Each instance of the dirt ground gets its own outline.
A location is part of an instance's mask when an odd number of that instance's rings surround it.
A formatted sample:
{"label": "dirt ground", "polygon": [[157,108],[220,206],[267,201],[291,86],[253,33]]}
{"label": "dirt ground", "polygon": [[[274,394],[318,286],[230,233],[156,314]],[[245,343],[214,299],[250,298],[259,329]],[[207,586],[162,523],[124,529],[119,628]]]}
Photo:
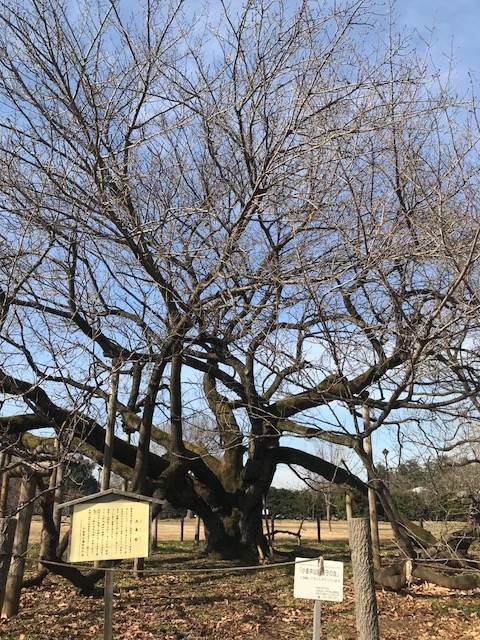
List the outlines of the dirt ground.
{"label": "dirt ground", "polygon": [[[260,640],[312,640],[313,604],[311,600],[294,597],[294,570],[289,562],[257,567],[237,567],[235,563],[203,557],[194,543],[196,521],[192,519],[184,522],[184,542],[180,542],[180,520],[159,521],[158,531],[159,549],[148,559],[143,580],[134,575],[132,563],[127,561],[117,568],[114,575],[113,638],[117,640]],[[384,591],[376,592],[381,640],[480,640],[480,591],[451,591],[428,584],[413,584],[401,594]],[[50,573],[40,587],[23,589],[19,615],[9,619],[0,619],[0,640],[101,640],[104,636],[103,622],[104,608],[102,582],[91,596],[83,596],[64,579]],[[321,522],[322,543],[318,544],[316,522],[303,522],[298,556],[317,551],[328,559],[345,563],[343,602],[323,601],[321,607],[321,637],[330,640],[356,640],[355,604],[348,548],[346,523],[335,521],[330,529],[327,523]],[[297,550],[297,540],[288,534],[276,533],[276,545]],[[38,547],[32,547],[26,567],[29,574],[36,572]],[[294,532],[298,531],[299,522],[279,520],[274,528]],[[386,548],[392,550],[390,527],[382,523],[380,533]],[[40,522],[33,522],[32,541],[40,535]]]}
{"label": "dirt ground", "polygon": [[[260,567],[236,567],[234,563],[203,557],[193,543],[196,531],[196,519],[184,521],[183,534],[184,542],[180,542],[181,524],[179,520],[165,520],[158,523],[158,550],[149,558],[143,579],[136,578],[128,561],[117,568],[114,575],[113,636],[116,640],[295,640],[312,640],[313,602],[293,596],[294,570],[288,562]],[[376,592],[381,640],[480,640],[480,591],[451,591],[428,584],[413,584],[401,594],[384,591]],[[91,596],[83,596],[64,579],[50,573],[40,587],[23,589],[19,616],[0,620],[0,640],[101,640],[104,636],[103,622],[104,610],[102,582]],[[317,522],[302,523],[299,556],[316,550],[328,559],[343,562],[345,566],[343,602],[321,602],[321,637],[330,640],[355,640],[359,637],[356,629],[353,584],[349,559],[346,522],[321,523],[321,544],[317,542]],[[275,533],[275,544],[297,550],[297,539],[286,533]],[[301,525],[298,521],[277,520],[274,529],[296,533]],[[386,549],[393,550],[391,528],[382,522],[379,532]],[[38,546],[30,548],[27,569],[28,574],[36,573]],[[34,521],[31,531],[31,543],[39,542],[41,523]]]}
{"label": "dirt ground", "polygon": [[[274,522],[275,531],[281,531],[275,534],[275,540],[286,538],[296,539],[290,534],[296,534],[300,528],[301,541],[317,540],[317,525],[315,521],[306,521],[302,522],[291,520],[278,520]],[[157,535],[159,540],[166,541],[181,541],[182,521],[178,519],[157,520]],[[332,521],[329,525],[328,521],[321,521],[321,540],[346,540],[348,536],[348,526],[346,521]],[[194,541],[198,522],[194,518],[188,518],[183,521],[183,541]],[[33,519],[30,532],[30,544],[39,543],[41,532],[41,522]],[[379,526],[380,539],[387,540],[393,537],[390,524],[382,522]],[[63,532],[68,530],[69,524],[66,520],[61,528]],[[200,525],[200,540],[204,539],[204,528]],[[287,531],[292,533],[283,533]]]}

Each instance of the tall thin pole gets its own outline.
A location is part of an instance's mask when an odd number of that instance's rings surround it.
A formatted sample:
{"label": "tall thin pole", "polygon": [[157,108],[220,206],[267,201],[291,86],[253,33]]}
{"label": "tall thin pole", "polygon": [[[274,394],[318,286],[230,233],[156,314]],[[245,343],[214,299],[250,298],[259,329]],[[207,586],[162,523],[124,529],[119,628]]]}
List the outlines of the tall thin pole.
{"label": "tall thin pole", "polygon": [[[101,490],[106,491],[109,487],[112,467],[114,435],[116,418],[116,407],[118,394],[119,378],[119,367],[116,359],[112,359],[112,363],[106,428],[103,465],[101,481]],[[109,561],[105,572],[104,589],[104,640],[111,640],[112,636],[113,594],[113,562]]]}
{"label": "tall thin pole", "polygon": [[110,485],[110,479],[112,466],[114,433],[115,429],[116,413],[116,407],[118,394],[119,378],[119,367],[116,359],[112,359],[112,364],[110,380],[110,386],[105,439],[103,467],[101,481],[101,490],[104,491],[108,489]]}
{"label": "tall thin pole", "polygon": [[9,475],[7,468],[10,463],[11,459],[11,454],[2,451],[0,458],[0,468],[2,472],[1,476],[0,489],[0,516],[3,517],[6,515],[8,503]]}
{"label": "tall thin pole", "polygon": [[314,606],[313,630],[313,640],[320,640],[321,636],[321,601],[316,599]]}
{"label": "tall thin pole", "polygon": [[114,579],[113,572],[113,561],[107,561],[107,568],[105,572],[104,591],[104,640],[112,640],[113,618],[113,583]]}
{"label": "tall thin pole", "polygon": [[[372,545],[373,562],[375,569],[381,569],[381,564],[380,543],[379,536],[378,521],[376,505],[376,493],[371,485],[370,481],[372,477],[370,472],[368,472],[368,497],[370,524],[370,529]],[[364,429],[366,432],[370,427],[370,416],[368,407],[365,403],[362,407],[362,413]],[[372,447],[370,435],[367,435],[364,440],[364,447],[365,451],[371,462],[372,458]]]}

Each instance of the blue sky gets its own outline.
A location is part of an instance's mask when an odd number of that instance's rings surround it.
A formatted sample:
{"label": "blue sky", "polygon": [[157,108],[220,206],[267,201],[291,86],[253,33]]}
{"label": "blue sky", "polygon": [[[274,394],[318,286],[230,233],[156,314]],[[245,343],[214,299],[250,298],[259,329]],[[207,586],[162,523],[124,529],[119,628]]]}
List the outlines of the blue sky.
{"label": "blue sky", "polygon": [[475,0],[426,0],[403,0],[396,2],[394,12],[398,19],[398,28],[407,32],[415,30],[424,38],[428,38],[433,26],[432,42],[433,46],[432,54],[436,65],[444,68],[448,63],[448,58],[453,54],[456,68],[462,84],[466,86],[469,72],[473,71],[478,79],[480,75],[480,39],[478,33],[478,29],[480,22],[480,4]]}
{"label": "blue sky", "polygon": [[[480,82],[480,36],[478,32],[480,21],[480,3],[475,0],[458,0],[454,3],[450,0],[400,0],[395,3],[394,12],[397,18],[397,30],[405,35],[415,32],[419,39],[430,40],[432,45],[431,54],[433,63],[441,72],[446,70],[452,57],[459,87],[463,90],[468,90],[470,74]],[[275,477],[274,486],[292,488],[304,488],[303,484],[288,468],[280,466]],[[376,457],[382,460],[381,451],[385,444],[373,443],[377,450]],[[395,464],[393,457],[391,463]]]}

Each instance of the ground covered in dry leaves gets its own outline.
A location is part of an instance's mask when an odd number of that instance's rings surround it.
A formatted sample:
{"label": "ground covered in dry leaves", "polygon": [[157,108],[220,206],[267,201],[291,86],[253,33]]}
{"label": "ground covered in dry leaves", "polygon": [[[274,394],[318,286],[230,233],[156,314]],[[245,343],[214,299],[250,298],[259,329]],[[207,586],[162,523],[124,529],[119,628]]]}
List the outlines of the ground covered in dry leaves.
{"label": "ground covered in dry leaves", "polygon": [[[191,544],[179,543],[173,548],[165,548],[147,562],[148,570],[143,579],[134,578],[133,573],[115,572],[115,581],[113,621],[113,638],[120,640],[198,640],[202,639],[221,640],[311,640],[313,625],[313,601],[293,599],[293,566],[283,566],[257,570],[231,571],[232,564],[200,558]],[[386,640],[480,640],[480,590],[465,592],[451,591],[430,585],[416,585],[403,594],[377,592],[381,639]],[[81,596],[66,580],[49,575],[41,587],[23,591],[20,614],[15,618],[0,621],[0,638],[16,640],[57,640],[62,638],[103,639],[103,597],[100,591],[93,597]],[[332,543],[318,550],[325,558],[345,561],[344,601],[339,603],[322,602],[322,637],[331,640],[353,640],[357,638],[355,625],[353,588],[346,544]],[[299,549],[298,555],[313,553],[311,549]]]}

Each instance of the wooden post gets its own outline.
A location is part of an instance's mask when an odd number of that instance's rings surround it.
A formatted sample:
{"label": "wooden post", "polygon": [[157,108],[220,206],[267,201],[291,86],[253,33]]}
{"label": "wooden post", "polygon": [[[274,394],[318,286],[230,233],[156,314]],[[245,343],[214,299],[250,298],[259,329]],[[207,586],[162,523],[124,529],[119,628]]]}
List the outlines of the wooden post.
{"label": "wooden post", "polygon": [[271,535],[269,515],[269,511],[265,508],[265,500],[263,501],[263,505],[262,514],[264,519],[266,531],[267,544],[268,544],[270,555],[273,551],[273,540]]}
{"label": "wooden post", "polygon": [[33,504],[36,488],[36,479],[32,474],[24,479],[21,489],[19,503],[20,505],[24,505],[20,510],[17,516],[17,525],[13,547],[12,560],[7,580],[5,596],[2,611],[2,616],[6,617],[10,617],[18,614],[20,597],[23,579],[26,552],[28,547],[28,540],[33,509]]}
{"label": "wooden post", "polygon": [[[112,362],[110,378],[110,385],[107,412],[107,420],[105,433],[104,448],[103,463],[100,486],[101,491],[107,491],[110,487],[110,481],[113,456],[113,447],[116,416],[116,409],[118,393],[119,379],[119,369],[115,358]],[[101,568],[101,561],[94,561],[94,568]],[[105,579],[106,580],[108,571],[106,572]]]}
{"label": "wooden post", "polygon": [[106,431],[105,435],[104,456],[101,483],[101,491],[109,490],[113,451],[113,447],[116,413],[116,409],[119,381],[119,366],[114,358],[112,364],[110,382]]}
{"label": "wooden post", "polygon": [[200,541],[200,518],[197,514],[196,522],[195,539],[196,544],[199,545]]}
{"label": "wooden post", "polygon": [[321,542],[321,520],[319,516],[316,517],[317,529],[317,541],[320,542]]}
{"label": "wooden post", "polygon": [[372,550],[368,519],[352,518],[349,522],[349,536],[353,573],[355,597],[356,623],[358,634],[358,640],[379,640],[379,634],[377,605],[374,582]]}
{"label": "wooden post", "polygon": [[182,515],[180,523],[180,541],[183,542],[184,540],[184,518]]}
{"label": "wooden post", "polygon": [[157,550],[158,546],[158,519],[159,518],[155,517],[151,520],[151,529],[150,533],[151,539],[151,549],[153,550]]}
{"label": "wooden post", "polygon": [[55,526],[58,531],[60,536],[61,520],[62,512],[60,506],[62,504],[64,497],[64,481],[65,469],[66,467],[65,462],[59,461],[56,471],[56,485],[54,499],[53,519]]}
{"label": "wooden post", "polygon": [[[128,478],[123,477],[122,482],[122,490],[126,492],[129,488],[129,483]],[[131,432],[127,431],[124,438],[126,443],[130,444],[131,440]]]}
{"label": "wooden post", "polygon": [[134,561],[134,574],[136,578],[140,579],[144,577],[145,559],[143,558],[135,558]]}
{"label": "wooden post", "polygon": [[0,468],[3,472],[1,477],[0,494],[0,516],[5,517],[7,509],[8,492],[9,484],[9,472],[5,470],[10,463],[11,459],[11,455],[7,453],[3,452],[0,459]]}
{"label": "wooden post", "polygon": [[5,589],[11,561],[15,532],[17,524],[17,520],[14,518],[1,518],[0,521],[0,610],[3,605],[5,594]]}
{"label": "wooden post", "polygon": [[[378,521],[376,505],[376,493],[370,482],[372,478],[371,473],[368,473],[368,499],[370,523],[370,527],[372,542],[372,550],[374,566],[377,570],[381,568],[381,560]],[[370,418],[368,406],[364,404],[362,407],[362,412],[364,427],[367,430],[370,426]],[[372,462],[372,451],[371,438],[369,435],[364,438],[364,451]]]}
{"label": "wooden post", "polygon": [[113,568],[114,564],[113,561],[107,561],[104,582],[104,640],[112,640],[113,616],[113,585],[114,575]]}
{"label": "wooden post", "polygon": [[347,521],[351,520],[353,518],[352,499],[350,492],[346,492],[345,496],[346,516]]}

